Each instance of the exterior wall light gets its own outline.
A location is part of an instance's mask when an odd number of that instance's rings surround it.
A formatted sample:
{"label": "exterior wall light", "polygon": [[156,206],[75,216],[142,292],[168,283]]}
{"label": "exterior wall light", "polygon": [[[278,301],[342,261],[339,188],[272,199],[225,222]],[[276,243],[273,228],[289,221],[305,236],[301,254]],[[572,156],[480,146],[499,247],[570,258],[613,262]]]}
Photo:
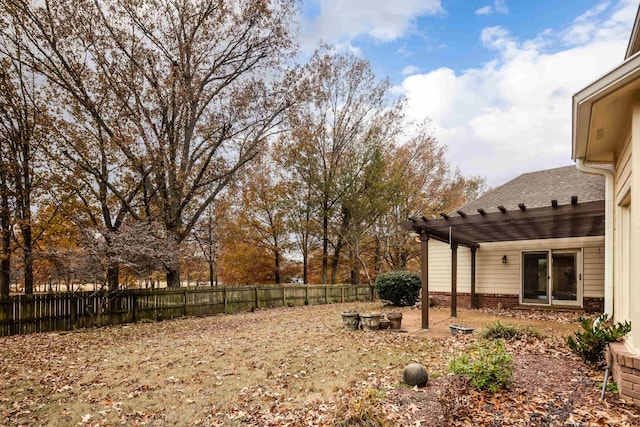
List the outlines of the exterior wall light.
{"label": "exterior wall light", "polygon": [[502,263],[505,264],[507,263],[507,256],[505,255],[503,255],[502,259]]}

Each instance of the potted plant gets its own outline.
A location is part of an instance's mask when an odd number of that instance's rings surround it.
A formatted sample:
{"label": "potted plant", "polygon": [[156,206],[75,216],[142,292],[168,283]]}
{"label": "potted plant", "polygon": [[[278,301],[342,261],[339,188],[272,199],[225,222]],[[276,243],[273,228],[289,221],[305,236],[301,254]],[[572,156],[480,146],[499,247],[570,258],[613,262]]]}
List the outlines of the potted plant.
{"label": "potted plant", "polygon": [[387,314],[387,318],[389,319],[390,323],[390,328],[393,329],[401,329],[401,325],[403,316],[402,313],[398,312],[392,312]]}

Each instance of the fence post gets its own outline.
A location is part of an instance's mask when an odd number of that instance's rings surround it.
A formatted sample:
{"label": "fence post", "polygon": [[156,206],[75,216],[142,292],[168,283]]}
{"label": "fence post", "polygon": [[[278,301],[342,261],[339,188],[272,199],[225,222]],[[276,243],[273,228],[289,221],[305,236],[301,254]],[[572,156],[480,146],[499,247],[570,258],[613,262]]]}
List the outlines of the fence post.
{"label": "fence post", "polygon": [[258,286],[256,286],[255,289],[255,308],[258,309],[259,307],[258,289]]}
{"label": "fence post", "polygon": [[226,284],[223,288],[223,297],[224,313],[228,312],[227,311],[227,293]]}
{"label": "fence post", "polygon": [[70,313],[69,326],[69,330],[74,330],[75,328],[76,323],[77,319],[77,298],[78,297],[74,296],[70,298]]}
{"label": "fence post", "polygon": [[186,287],[183,291],[183,307],[184,315],[186,318],[187,314],[187,290]]}
{"label": "fence post", "polygon": [[132,312],[133,322],[136,323],[138,319],[137,318],[137,293],[133,293],[132,296]]}
{"label": "fence post", "polygon": [[326,285],[324,286],[325,294],[325,305],[329,303],[328,300],[328,285]]}
{"label": "fence post", "polygon": [[341,287],[341,302],[344,303],[345,301],[344,295],[345,287],[343,284]]}
{"label": "fence post", "polygon": [[287,306],[286,299],[286,291],[285,286],[284,284],[280,285],[282,286],[283,300],[283,307],[285,307]]}

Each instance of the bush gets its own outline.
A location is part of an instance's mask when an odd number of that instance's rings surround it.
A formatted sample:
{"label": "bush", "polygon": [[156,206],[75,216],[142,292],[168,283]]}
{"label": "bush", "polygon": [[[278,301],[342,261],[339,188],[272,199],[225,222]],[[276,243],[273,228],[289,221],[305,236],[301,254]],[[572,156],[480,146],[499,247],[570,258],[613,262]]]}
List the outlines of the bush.
{"label": "bush", "polygon": [[470,379],[470,385],[475,388],[481,390],[488,390],[494,393],[502,389],[508,388],[512,382],[512,377],[514,368],[512,362],[512,356],[506,353],[504,348],[504,344],[502,340],[494,341],[482,341],[472,347],[470,351],[455,358],[450,363],[449,370],[456,375],[464,375]]}
{"label": "bush", "polygon": [[534,338],[538,339],[542,337],[540,331],[535,328],[527,326],[519,326],[515,327],[510,325],[506,325],[497,321],[494,323],[489,325],[481,334],[483,338],[490,339],[502,339],[509,340],[513,339],[518,340],[529,338]]}
{"label": "bush", "polygon": [[612,325],[606,325],[609,318],[608,313],[604,313],[595,319],[580,317],[579,320],[584,332],[575,332],[573,336],[567,337],[567,344],[572,351],[581,357],[584,362],[595,368],[601,368],[605,366],[604,353],[606,347],[608,343],[620,340],[631,331],[631,324],[627,320],[623,323],[618,322]]}
{"label": "bush", "polygon": [[335,427],[381,427],[385,425],[383,413],[381,406],[381,400],[384,395],[380,390],[368,389],[362,394],[342,396],[336,407],[336,411],[334,420],[332,424]]}
{"label": "bush", "polygon": [[375,281],[375,286],[379,297],[384,300],[390,301],[393,305],[400,306],[410,306],[414,305],[418,297],[418,292],[421,287],[421,279],[419,274],[415,272],[405,271],[390,271],[379,275]]}
{"label": "bush", "polygon": [[441,392],[437,395],[438,401],[441,406],[445,422],[450,425],[464,414],[469,406],[470,397],[469,390],[469,378],[462,375],[447,375],[449,376],[445,379],[446,383]]}

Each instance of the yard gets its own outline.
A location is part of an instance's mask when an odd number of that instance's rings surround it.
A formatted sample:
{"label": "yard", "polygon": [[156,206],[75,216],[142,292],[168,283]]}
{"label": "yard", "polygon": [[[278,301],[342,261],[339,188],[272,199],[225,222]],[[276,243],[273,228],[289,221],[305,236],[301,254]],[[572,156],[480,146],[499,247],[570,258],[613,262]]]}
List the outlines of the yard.
{"label": "yard", "polygon": [[[447,425],[443,417],[457,402],[464,404],[449,425],[639,425],[640,413],[608,392],[605,403],[598,400],[597,383],[602,381],[602,372],[592,373],[566,349],[562,337],[576,329],[575,315],[534,312],[496,312],[460,310],[456,323],[479,328],[498,319],[507,324],[532,323],[547,337],[539,341],[515,341],[506,345],[516,364],[515,381],[511,390],[493,395],[467,389],[459,393],[452,391],[446,371],[450,356],[465,349],[477,337],[451,337],[448,332],[449,309],[431,309],[431,330],[420,331],[420,311],[404,308],[403,326],[409,333],[346,331],[339,314],[352,308],[358,311],[391,311],[377,303],[354,303],[274,309],[248,313],[137,324],[65,333],[50,333],[0,338],[0,425],[270,425],[334,425],[354,414],[375,414],[384,419],[384,425]],[[431,381],[425,389],[412,389],[400,384],[403,367],[415,360],[428,369]]]}

